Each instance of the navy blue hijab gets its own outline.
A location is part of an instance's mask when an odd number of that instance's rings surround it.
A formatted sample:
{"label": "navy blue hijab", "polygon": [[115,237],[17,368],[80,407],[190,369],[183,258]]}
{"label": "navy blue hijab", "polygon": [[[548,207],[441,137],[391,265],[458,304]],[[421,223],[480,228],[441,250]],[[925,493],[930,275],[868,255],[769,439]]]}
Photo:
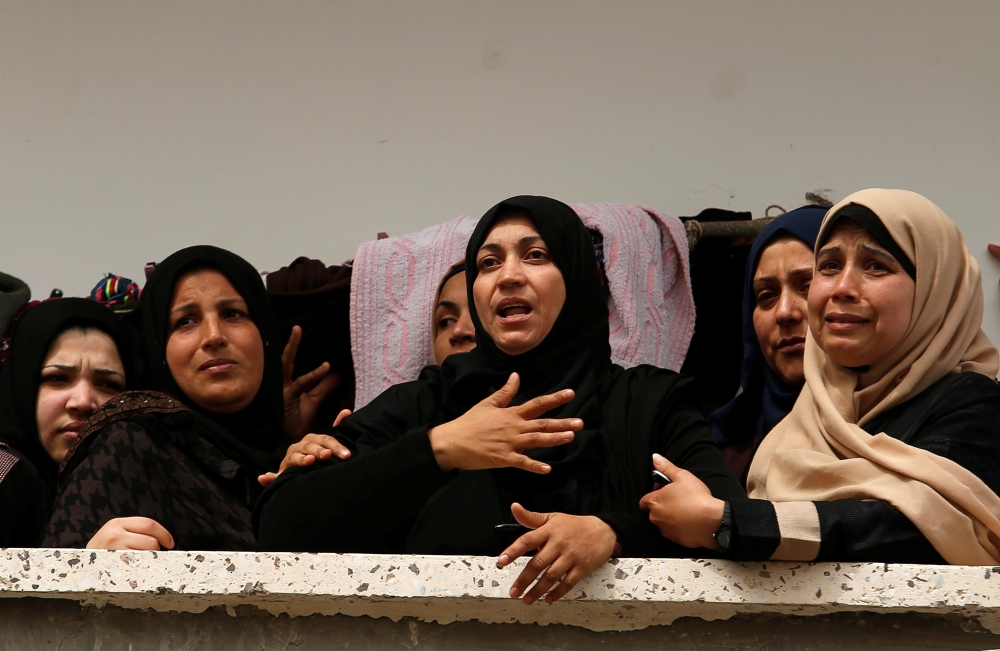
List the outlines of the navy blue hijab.
{"label": "navy blue hijab", "polygon": [[743,331],[744,353],[741,378],[742,392],[727,404],[710,414],[708,419],[717,442],[723,447],[758,442],[767,432],[790,412],[801,390],[801,386],[790,386],[774,373],[764,357],[753,323],[755,300],[753,281],[763,250],[776,239],[790,235],[803,241],[809,248],[814,248],[822,221],[828,209],[818,205],[808,205],[789,212],[769,223],[755,240],[748,257],[743,299]]}

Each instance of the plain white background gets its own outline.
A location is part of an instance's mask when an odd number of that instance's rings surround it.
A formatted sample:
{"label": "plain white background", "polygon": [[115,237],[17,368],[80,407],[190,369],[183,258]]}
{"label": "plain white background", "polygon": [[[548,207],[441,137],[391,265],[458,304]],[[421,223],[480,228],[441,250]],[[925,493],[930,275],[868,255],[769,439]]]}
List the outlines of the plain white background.
{"label": "plain white background", "polygon": [[870,186],[908,188],[931,197],[959,224],[984,271],[987,334],[1000,343],[1000,265],[986,254],[987,241],[1000,241],[996,196],[1000,166],[1000,2],[902,0],[672,1],[593,0],[352,2],[213,0],[0,0],[0,269],[25,279],[39,298],[58,286],[70,294],[85,294],[107,270],[141,280],[143,264],[191,243],[212,243],[232,249],[262,269],[276,269],[301,254],[338,264],[379,231],[401,235],[461,214],[478,215],[508,195],[538,192],[572,202],[641,202],[683,216],[718,206],[762,214],[769,203],[797,207],[806,191],[826,189],[834,200]]}

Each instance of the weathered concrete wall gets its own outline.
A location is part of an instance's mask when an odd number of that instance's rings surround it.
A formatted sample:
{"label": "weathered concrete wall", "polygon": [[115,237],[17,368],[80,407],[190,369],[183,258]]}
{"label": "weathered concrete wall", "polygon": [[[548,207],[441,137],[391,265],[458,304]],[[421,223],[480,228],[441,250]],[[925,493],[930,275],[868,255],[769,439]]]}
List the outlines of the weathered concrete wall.
{"label": "weathered concrete wall", "polygon": [[642,630],[597,632],[574,626],[459,622],[443,625],[406,618],[397,622],[384,618],[315,615],[307,617],[272,616],[251,606],[240,606],[234,618],[219,606],[197,615],[123,609],[109,605],[102,609],[61,600],[25,598],[0,600],[0,651],[44,650],[49,651],[194,651],[207,650],[314,651],[338,649],[420,649],[448,651],[471,649],[492,649],[516,651],[582,649],[772,650],[810,650],[876,648],[882,651],[922,649],[990,649],[1000,647],[999,638],[960,618],[912,614],[837,613],[814,617],[770,615],[738,615],[728,620],[708,621],[697,618],[681,618],[669,626],[652,626]]}
{"label": "weathered concrete wall", "polygon": [[434,648],[595,648],[599,646],[694,648],[937,648],[980,649],[1000,647],[1000,603],[1000,568],[855,564],[740,564],[721,561],[628,559],[611,562],[588,577],[568,598],[554,605],[524,606],[506,593],[521,564],[499,571],[490,558],[458,557],[52,550],[0,550],[0,649],[133,649]]}

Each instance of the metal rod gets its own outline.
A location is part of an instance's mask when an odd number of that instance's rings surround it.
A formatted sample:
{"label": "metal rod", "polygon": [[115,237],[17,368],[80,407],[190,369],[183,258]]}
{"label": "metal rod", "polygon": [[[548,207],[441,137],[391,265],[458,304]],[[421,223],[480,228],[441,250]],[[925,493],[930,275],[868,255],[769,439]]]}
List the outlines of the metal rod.
{"label": "metal rod", "polygon": [[723,238],[756,237],[769,222],[773,221],[774,217],[763,218],[741,221],[703,222],[692,220],[685,222],[685,230],[687,235],[689,250],[693,250],[699,241],[704,238]]}

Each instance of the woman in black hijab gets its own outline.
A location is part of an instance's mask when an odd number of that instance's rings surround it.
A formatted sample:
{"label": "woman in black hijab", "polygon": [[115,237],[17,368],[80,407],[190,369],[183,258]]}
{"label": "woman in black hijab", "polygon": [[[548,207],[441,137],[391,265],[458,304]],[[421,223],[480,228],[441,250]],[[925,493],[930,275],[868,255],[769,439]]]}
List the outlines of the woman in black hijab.
{"label": "woman in black hijab", "polygon": [[281,353],[273,317],[263,283],[251,264],[229,252],[212,246],[195,246],[176,252],[156,267],[143,292],[140,305],[143,351],[153,391],[125,393],[95,414],[63,465],[59,494],[45,541],[47,546],[81,546],[107,519],[122,516],[144,516],[160,523],[171,533],[177,549],[224,550],[253,550],[254,540],[250,524],[251,509],[261,489],[256,476],[278,465],[284,443]]}
{"label": "woman in black hijab", "polygon": [[618,551],[626,556],[666,556],[685,552],[659,535],[637,503],[651,488],[652,453],[662,453],[702,478],[717,496],[744,494],[712,439],[710,428],[684,395],[685,377],[647,365],[625,370],[610,362],[608,311],[602,295],[592,243],[579,217],[567,205],[549,198],[522,196],[499,203],[482,218],[467,248],[467,288],[476,332],[477,348],[425,369],[417,381],[393,386],[332,431],[352,452],[352,457],[284,471],[258,503],[259,545],[270,550],[497,555],[502,566],[531,549],[540,549],[510,592],[517,598],[548,565],[546,576],[565,577],[560,584],[543,577],[524,597],[529,604],[549,591],[547,602],[563,597],[581,577]]}
{"label": "woman in black hijab", "polygon": [[39,544],[54,498],[59,463],[63,460],[83,424],[102,403],[125,390],[136,378],[133,350],[134,340],[129,327],[107,307],[83,298],[67,298],[36,304],[26,311],[13,331],[9,356],[0,378],[0,547],[33,547]]}

